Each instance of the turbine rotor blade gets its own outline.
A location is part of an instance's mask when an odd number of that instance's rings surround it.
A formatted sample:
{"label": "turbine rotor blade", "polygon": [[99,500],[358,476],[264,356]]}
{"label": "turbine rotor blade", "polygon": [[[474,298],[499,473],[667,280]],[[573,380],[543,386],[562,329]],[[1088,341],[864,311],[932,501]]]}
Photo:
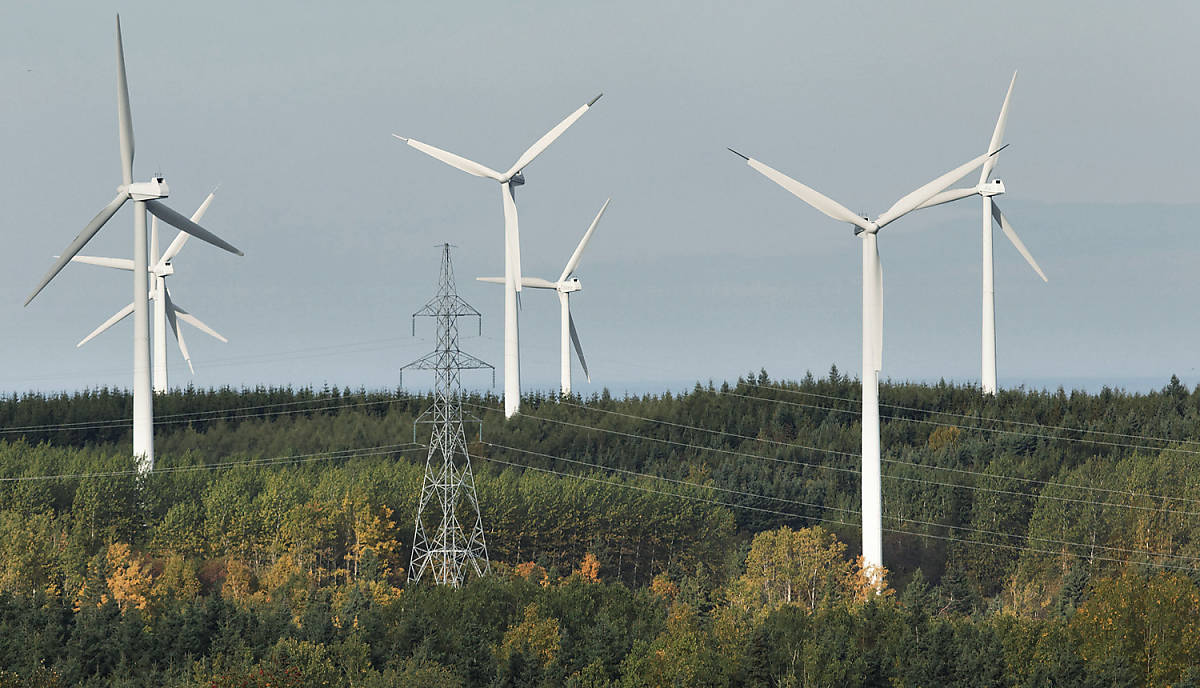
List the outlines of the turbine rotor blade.
{"label": "turbine rotor blade", "polygon": [[134,262],[128,259],[88,256],[77,255],[72,257],[70,262],[87,264],[129,271],[134,270]]}
{"label": "turbine rotor blade", "polygon": [[934,196],[959,180],[978,167],[988,158],[997,154],[997,151],[981,155],[934,179],[898,200],[894,205],[876,219],[875,224],[880,228],[919,207]]}
{"label": "turbine rotor blade", "polygon": [[176,337],[179,348],[184,359],[187,363],[192,374],[194,375],[194,369],[191,362],[190,356],[182,330],[176,316],[177,310],[170,298],[169,293],[164,294],[166,301],[165,306],[165,310],[170,326]]}
{"label": "turbine rotor blade", "polygon": [[505,236],[506,258],[510,263],[505,277],[513,279],[516,292],[520,293],[523,283],[521,271],[518,214],[512,194],[511,185],[505,181],[502,185],[502,192],[505,221]]}
{"label": "turbine rotor blade", "polygon": [[120,310],[111,317],[78,343],[77,348],[82,346],[95,337],[108,329],[113,325],[119,322],[132,313],[134,309],[134,303],[131,303]]}
{"label": "turbine rotor blade", "polygon": [[[158,262],[158,266],[162,266],[176,257],[189,237],[189,234],[181,231],[175,238],[161,257]],[[194,214],[190,218],[192,222],[197,223],[200,221],[214,198],[216,189],[207,196],[207,197]]]}
{"label": "turbine rotor blade", "polygon": [[882,370],[883,322],[883,277],[881,261],[878,251],[878,244],[876,240],[875,247],[875,278],[874,313],[875,317],[874,348],[874,364],[877,372]]}
{"label": "turbine rotor blade", "polygon": [[525,151],[504,175],[504,179],[508,179],[520,171],[531,162],[559,137],[593,105],[601,97],[599,95],[593,100],[577,109],[556,126],[544,135]]}
{"label": "turbine rotor blade", "polygon": [[573,273],[581,259],[582,253],[610,202],[612,198],[608,198],[605,202],[586,232],[572,255],[568,261],[558,281],[561,282],[565,280]]}
{"label": "turbine rotor blade", "polygon": [[[557,284],[541,278],[523,277],[521,281],[524,287],[544,289],[557,289]],[[477,277],[475,281],[497,284],[505,284],[506,280],[502,277]]]}
{"label": "turbine rotor blade", "polygon": [[40,292],[84,246],[117,211],[128,198],[127,193],[122,192],[100,211],[94,217],[60,255],[57,261],[46,274],[24,303],[26,307]]}
{"label": "turbine rotor blade", "polygon": [[828,197],[768,166],[753,158],[747,158],[747,164],[759,172],[813,207],[831,218],[853,224],[866,231],[872,231],[876,226]]}
{"label": "turbine rotor blade", "polygon": [[978,189],[974,188],[962,188],[942,191],[920,205],[917,209],[921,209],[935,206],[955,201],[978,193]]}
{"label": "turbine rotor blade", "polygon": [[166,298],[166,306],[168,310],[174,312],[176,317],[180,320],[187,323],[224,343],[228,343],[227,339],[174,302],[164,284],[164,294]]}
{"label": "turbine rotor blade", "polygon": [[[988,148],[989,153],[997,150],[1001,145],[1006,125],[1010,101],[1017,74],[1015,70],[1001,110],[1001,111]],[[981,173],[979,184],[983,184],[987,181],[999,158],[993,157],[985,161]]]}
{"label": "turbine rotor blade", "polygon": [[191,220],[158,201],[154,200],[144,201],[148,210],[154,215],[171,225],[195,237],[236,255],[243,256],[243,252],[218,237]]}
{"label": "turbine rotor blade", "polygon": [[1044,281],[1048,283],[1048,279],[1029,251],[1020,239],[1006,218],[993,200],[992,207],[992,215],[996,222],[1000,224],[1001,228],[1010,241],[1035,271]]}
{"label": "turbine rotor blade", "polygon": [[226,338],[188,312],[176,306],[175,311],[179,319],[189,324],[207,334],[217,339],[223,343],[229,343]]}
{"label": "turbine rotor blade", "polygon": [[159,262],[159,218],[151,216],[151,220],[149,253],[148,258],[149,265],[154,266]]}
{"label": "turbine rotor blade", "polygon": [[405,142],[410,146],[453,167],[473,175],[493,179],[497,181],[504,181],[507,177],[502,177],[499,173],[485,166],[452,153],[421,142],[414,139],[402,137],[393,133],[393,136]]}
{"label": "turbine rotor blade", "polygon": [[579,359],[582,368],[588,381],[591,382],[590,375],[577,331],[574,322],[573,317],[570,313],[569,304],[568,300],[568,323],[570,336],[576,353]]}
{"label": "turbine rotor blade", "polygon": [[118,106],[119,134],[123,184],[127,185],[132,183],[132,170],[134,154],[134,139],[131,118],[131,113],[119,14],[117,20]]}

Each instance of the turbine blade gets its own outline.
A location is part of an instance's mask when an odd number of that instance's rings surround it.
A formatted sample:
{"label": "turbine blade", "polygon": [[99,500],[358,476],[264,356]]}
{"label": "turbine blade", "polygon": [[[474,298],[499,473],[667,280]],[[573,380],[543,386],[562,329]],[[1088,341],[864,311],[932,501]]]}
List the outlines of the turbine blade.
{"label": "turbine blade", "polygon": [[164,292],[166,292],[167,304],[166,302],[167,309],[173,311],[178,319],[191,325],[224,343],[228,343],[227,339],[174,302],[173,301],[164,286]]}
{"label": "turbine blade", "polygon": [[573,273],[581,259],[582,253],[610,202],[612,198],[608,198],[605,202],[586,232],[572,255],[568,261],[558,281],[561,282],[565,280]]}
{"label": "turbine blade", "polygon": [[577,331],[568,304],[568,321],[570,336],[576,353],[579,359],[582,368],[588,381],[591,382],[590,375]]}
{"label": "turbine blade", "polygon": [[519,293],[522,287],[519,234],[518,215],[510,184],[504,181],[502,188],[505,222],[505,233],[506,259],[511,262],[505,277],[513,278],[515,290]]}
{"label": "turbine blade", "polygon": [[119,136],[123,183],[127,185],[132,183],[132,170],[134,155],[134,139],[131,118],[131,113],[124,56],[119,14],[117,14],[118,104]]}
{"label": "turbine blade", "polygon": [[71,258],[71,262],[95,265],[105,267],[130,271],[134,270],[134,262],[129,259],[87,256],[77,255]]}
{"label": "turbine blade", "polygon": [[406,138],[393,134],[397,138],[405,142],[410,146],[460,170],[476,176],[488,178],[501,182],[504,178],[499,173],[485,166],[457,155],[410,138]]}
{"label": "turbine blade", "polygon": [[40,292],[84,246],[115,213],[128,198],[127,194],[122,192],[93,218],[61,254],[56,262],[46,274],[24,303],[26,307]]}
{"label": "turbine blade", "polygon": [[520,171],[531,162],[559,137],[585,113],[600,97],[599,95],[593,100],[577,109],[556,126],[544,135],[525,151],[504,175],[504,179],[508,179]]}
{"label": "turbine blade", "polygon": [[[531,288],[550,289],[557,289],[557,284],[541,278],[522,277],[522,286]],[[502,277],[477,277],[475,281],[497,284],[505,284],[506,280]]]}
{"label": "turbine blade", "polygon": [[[1001,146],[1006,125],[1010,101],[1017,74],[1015,70],[1001,110],[1001,111],[988,148],[989,153],[995,151]],[[999,159],[996,156],[985,161],[981,173],[979,184],[985,184]]]}
{"label": "turbine blade", "polygon": [[874,314],[875,318],[874,347],[874,364],[877,372],[882,370],[883,322],[883,275],[881,261],[878,251],[878,244],[876,240],[875,245],[875,275]]}
{"label": "turbine blade", "polygon": [[884,213],[876,219],[875,224],[881,228],[900,217],[917,208],[937,194],[956,182],[981,165],[986,159],[997,154],[999,150],[981,155],[968,162],[961,165],[929,182],[903,197]]}
{"label": "turbine blade", "polygon": [[77,344],[77,348],[82,346],[89,341],[132,313],[135,304],[131,303],[120,310],[88,335]]}
{"label": "turbine blade", "polygon": [[861,228],[865,231],[870,231],[874,229],[873,225],[835,201],[803,184],[764,164],[753,158],[747,158],[747,164],[759,172],[813,207],[831,218],[853,224]]}
{"label": "turbine blade", "polygon": [[149,265],[154,266],[159,262],[159,223],[158,218],[151,216],[150,240],[148,260]]}
{"label": "turbine blade", "polygon": [[190,360],[190,356],[182,330],[176,316],[177,310],[170,298],[169,293],[165,294],[166,301],[165,306],[165,310],[170,326],[176,337],[182,356],[187,363],[192,374],[194,375],[194,369]]}
{"label": "turbine blade", "polygon": [[943,191],[937,194],[920,205],[917,209],[921,209],[931,207],[958,200],[978,193],[977,188],[961,188]]}
{"label": "turbine blade", "polygon": [[[160,266],[174,259],[178,254],[186,242],[190,235],[185,232],[180,232],[168,247],[158,262]],[[213,190],[206,198],[200,206],[190,218],[192,222],[197,223],[201,220],[215,196],[216,190]]]}
{"label": "turbine blade", "polygon": [[993,217],[1000,225],[1004,233],[1015,247],[1035,271],[1044,281],[1048,283],[1048,279],[1029,251],[1025,246],[999,208],[993,200],[992,207],[992,213]]}
{"label": "turbine blade", "polygon": [[208,243],[240,256],[245,254],[240,250],[216,236],[196,223],[157,200],[145,201],[147,209],[154,215],[171,225]]}

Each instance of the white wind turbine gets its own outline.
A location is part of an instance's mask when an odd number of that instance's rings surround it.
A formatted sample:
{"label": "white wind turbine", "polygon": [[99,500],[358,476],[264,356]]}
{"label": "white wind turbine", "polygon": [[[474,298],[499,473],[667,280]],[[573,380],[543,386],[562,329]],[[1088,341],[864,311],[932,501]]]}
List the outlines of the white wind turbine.
{"label": "white wind turbine", "polygon": [[[570,349],[572,343],[585,375],[590,383],[590,376],[573,318],[570,313],[569,298],[570,293],[580,291],[582,287],[580,280],[573,275],[581,259],[583,252],[606,209],[611,199],[607,199],[566,264],[558,280],[554,282],[539,278],[522,278],[523,286],[538,289],[551,289],[556,291],[560,303],[561,329],[560,357],[561,363],[561,395],[566,396],[571,393],[571,366]],[[503,278],[491,277],[480,277],[477,281],[502,284],[506,283]]]}
{"label": "white wind turbine", "polygon": [[[994,201],[994,197],[1005,193],[1005,187],[1000,179],[988,180],[998,160],[998,156],[992,156],[983,164],[978,186],[944,191],[923,204],[922,208],[958,200],[973,195],[979,195],[982,199],[982,321],[981,386],[984,393],[994,394],[997,390],[995,315],[995,305],[993,267],[993,222],[999,224],[1005,235],[1044,282],[1049,280]],[[989,152],[998,151],[1002,143],[1011,96],[1016,77],[1015,71],[1013,76],[989,145]]]}
{"label": "white wind turbine", "polygon": [[[194,371],[180,322],[186,322],[224,343],[228,340],[193,315],[176,305],[167,287],[167,277],[175,273],[173,260],[177,256],[190,235],[181,231],[164,252],[159,256],[159,224],[156,216],[151,223],[149,259],[152,263],[149,269],[152,277],[149,298],[155,305],[153,327],[153,386],[156,393],[164,393],[169,390],[168,377],[166,329],[169,324],[175,336],[182,355],[193,375]],[[111,258],[76,255],[71,261],[129,271],[134,269],[133,261],[128,259]],[[80,347],[133,312],[134,304],[130,303],[102,324],[76,345]],[[209,195],[190,219],[194,222],[199,222],[215,196],[215,191]]]}
{"label": "white wind turbine", "polygon": [[505,224],[505,302],[504,390],[505,415],[508,419],[520,411],[520,376],[517,295],[522,286],[518,219],[512,187],[524,184],[522,170],[560,136],[604,94],[600,94],[572,113],[528,148],[506,172],[501,173],[475,162],[416,140],[392,134],[411,146],[451,166],[475,176],[489,178],[501,184]]}
{"label": "white wind turbine", "polygon": [[862,497],[863,559],[870,572],[882,569],[882,541],[878,375],[881,369],[883,302],[882,272],[877,243],[877,234],[880,229],[917,208],[930,198],[968,174],[995,153],[984,154],[946,173],[903,197],[874,221],[859,216],[833,200],[764,164],[730,149],[734,153],[747,161],[748,165],[829,217],[855,225],[854,234],[862,237],[862,331]]}
{"label": "white wind turbine", "polygon": [[147,251],[146,210],[173,226],[207,242],[238,255],[242,252],[194,222],[168,207],[159,200],[168,196],[169,190],[162,177],[155,177],[147,182],[133,182],[134,141],[119,16],[117,20],[118,114],[122,183],[118,187],[116,197],[93,218],[63,252],[25,302],[26,307],[121,207],[128,200],[134,200],[133,271],[134,313],[134,385],[133,452],[141,472],[151,471],[154,465],[153,442],[153,405],[150,375],[149,328],[148,324],[149,270]]}

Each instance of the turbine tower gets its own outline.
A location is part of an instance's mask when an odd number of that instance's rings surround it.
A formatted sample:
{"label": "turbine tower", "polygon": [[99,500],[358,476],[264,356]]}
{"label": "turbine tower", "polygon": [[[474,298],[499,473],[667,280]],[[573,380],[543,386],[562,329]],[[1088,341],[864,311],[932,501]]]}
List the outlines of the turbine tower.
{"label": "turbine tower", "polygon": [[[189,236],[185,231],[178,234],[165,252],[159,255],[159,223],[156,217],[151,220],[151,229],[149,254],[151,281],[149,300],[154,303],[153,343],[153,387],[155,393],[165,393],[169,390],[168,377],[166,330],[168,323],[176,338],[180,351],[193,375],[194,371],[180,322],[186,322],[224,343],[228,340],[193,315],[176,304],[166,286],[166,278],[174,273],[173,259],[177,256]],[[124,259],[76,255],[70,261],[129,271],[133,271],[133,260]],[[116,313],[77,344],[79,348],[129,315],[135,306],[131,303]],[[191,218],[192,222],[199,222],[216,194],[214,190],[205,200]]]}
{"label": "turbine tower", "polygon": [[487,178],[499,182],[501,186],[505,225],[505,300],[504,397],[506,418],[510,418],[520,411],[520,374],[517,294],[521,291],[522,284],[518,219],[514,196],[513,187],[525,184],[522,170],[540,154],[598,101],[603,94],[600,94],[572,113],[528,148],[506,172],[501,173],[468,159],[410,138],[392,135],[413,147],[451,166],[475,176]]}
{"label": "turbine tower", "polygon": [[[460,370],[489,368],[493,366],[459,350],[457,318],[462,317],[480,317],[480,313],[457,295],[450,256],[450,244],[443,244],[438,294],[412,317],[425,316],[437,318],[438,349],[400,369],[435,370],[434,404],[416,421],[433,424],[416,519],[409,579],[415,583],[428,574],[436,584],[459,587],[470,572],[479,577],[491,571],[465,436],[461,398]],[[466,523],[471,531],[463,530]]]}
{"label": "turbine tower", "polygon": [[134,141],[119,16],[117,20],[117,87],[119,136],[122,178],[116,197],[95,216],[66,248],[25,302],[26,307],[121,207],[128,200],[134,200],[133,275],[134,354],[133,359],[134,385],[133,454],[138,463],[138,470],[143,473],[153,470],[153,420],[148,319],[149,277],[146,212],[191,235],[238,255],[242,252],[194,222],[168,207],[159,200],[168,197],[169,191],[163,177],[157,176],[146,182],[133,182]]}
{"label": "turbine tower", "polygon": [[[582,368],[590,383],[590,376],[577,331],[570,313],[569,298],[570,293],[580,291],[582,287],[579,278],[572,276],[581,259],[582,254],[611,199],[607,199],[567,263],[558,280],[554,282],[539,278],[523,278],[523,286],[540,289],[552,289],[556,291],[560,303],[561,331],[560,359],[561,363],[561,395],[568,396],[571,392],[571,363],[570,350],[572,343]],[[488,277],[479,277],[478,281],[503,284],[504,278]]]}
{"label": "turbine tower", "polygon": [[873,573],[882,570],[881,461],[879,424],[878,381],[881,369],[883,302],[882,272],[877,243],[877,232],[887,225],[919,207],[926,201],[977,168],[995,153],[984,154],[948,172],[901,198],[874,221],[859,216],[837,202],[760,162],[731,149],[730,151],[747,161],[748,165],[829,217],[855,225],[854,234],[862,238],[862,438],[862,517],[864,566]]}
{"label": "turbine tower", "polygon": [[[998,156],[993,156],[984,163],[977,186],[944,191],[923,204],[923,208],[950,202],[973,195],[979,195],[982,200],[982,281],[981,386],[984,393],[994,395],[998,388],[997,381],[994,284],[993,271],[993,222],[999,224],[1005,235],[1038,275],[1046,282],[1047,277],[994,201],[994,197],[1005,193],[1005,186],[1000,179],[988,180],[998,160]],[[989,152],[998,151],[1002,143],[1012,92],[1016,77],[1015,71],[1013,76],[989,145]]]}

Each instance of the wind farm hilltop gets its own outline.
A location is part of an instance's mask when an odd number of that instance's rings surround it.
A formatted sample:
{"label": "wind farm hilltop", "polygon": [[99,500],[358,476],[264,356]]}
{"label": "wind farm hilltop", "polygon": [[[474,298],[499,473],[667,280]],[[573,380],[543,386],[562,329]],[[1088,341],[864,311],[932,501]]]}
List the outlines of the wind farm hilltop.
{"label": "wind farm hilltop", "polygon": [[[417,8],[394,28],[391,7],[265,19],[252,7],[236,27],[178,9],[126,12],[115,23],[115,82],[91,24],[65,27],[63,55],[44,62],[25,37],[10,52],[10,167],[28,166],[12,187],[27,196],[38,166],[70,163],[48,202],[15,211],[26,228],[11,268],[10,369],[0,414],[0,686],[1044,686],[1188,686],[1200,683],[1200,391],[1184,382],[1194,371],[1193,204],[1186,185],[1141,185],[1120,168],[1142,164],[1147,146],[1129,147],[1116,123],[1150,116],[1127,103],[1100,114],[1108,135],[1081,148],[1046,123],[1071,95],[1073,61],[1050,49],[1060,38],[1027,31],[966,79],[910,67],[976,21],[968,8],[916,26],[884,9],[864,29],[888,46],[834,59],[815,27],[794,38],[759,8],[694,8],[675,32],[660,8],[616,8],[603,20],[586,8],[554,9],[547,18],[459,16],[460,9]],[[1111,90],[1131,94],[1162,56],[1101,40],[1118,16],[1069,25],[1054,11],[1017,7],[1010,27],[1064,26],[1082,51],[1133,51]],[[110,96],[116,84],[117,192],[63,249],[64,227],[87,216],[97,175],[113,173]],[[736,20],[758,30],[729,37],[728,65],[693,45]],[[778,59],[797,50],[829,65],[830,75],[855,74],[872,105],[804,61]],[[628,56],[601,51],[592,21],[629,41]],[[1066,170],[1095,179],[1054,202]],[[117,275],[132,275],[132,300],[80,340],[87,327],[130,296]],[[844,9],[813,9],[816,26],[841,26]],[[528,50],[500,60],[494,30]],[[1170,94],[1179,113],[1200,114],[1200,97]],[[20,10],[15,25],[45,28],[44,10]],[[458,171],[499,184],[497,200]],[[1149,130],[1189,124],[1159,112]],[[133,247],[115,230],[132,211]],[[851,208],[899,198],[875,216]],[[890,267],[886,321],[881,233]]]}

